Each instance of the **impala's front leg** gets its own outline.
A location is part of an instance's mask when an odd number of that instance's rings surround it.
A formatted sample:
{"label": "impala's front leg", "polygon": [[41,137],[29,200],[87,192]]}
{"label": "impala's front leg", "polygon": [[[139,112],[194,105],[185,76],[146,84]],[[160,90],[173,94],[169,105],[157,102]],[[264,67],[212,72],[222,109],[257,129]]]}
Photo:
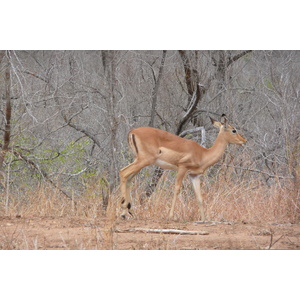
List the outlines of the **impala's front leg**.
{"label": "impala's front leg", "polygon": [[203,201],[201,193],[200,184],[200,175],[190,175],[190,179],[191,178],[194,190],[199,206],[199,210],[201,218],[201,221],[205,222],[205,217],[203,207]]}

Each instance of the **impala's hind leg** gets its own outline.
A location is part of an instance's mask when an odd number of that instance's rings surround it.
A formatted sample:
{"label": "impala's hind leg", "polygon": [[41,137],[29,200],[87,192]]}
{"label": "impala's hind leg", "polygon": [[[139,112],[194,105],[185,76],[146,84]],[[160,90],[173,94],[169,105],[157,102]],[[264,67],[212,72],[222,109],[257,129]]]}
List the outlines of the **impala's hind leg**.
{"label": "impala's hind leg", "polygon": [[175,202],[177,201],[178,195],[179,195],[182,184],[183,179],[187,171],[187,169],[183,168],[179,168],[178,171],[175,182],[174,196],[173,197],[171,208],[169,215],[169,219],[172,219],[174,215]]}
{"label": "impala's hind leg", "polygon": [[121,190],[121,195],[122,197],[121,202],[121,206],[122,210],[121,213],[121,217],[125,219],[126,213],[127,212],[131,215],[133,216],[132,212],[130,211],[131,207],[130,198],[130,184],[135,175],[138,174],[139,171],[146,166],[150,164],[151,163],[145,162],[141,162],[137,160],[131,164],[124,168],[120,170]]}

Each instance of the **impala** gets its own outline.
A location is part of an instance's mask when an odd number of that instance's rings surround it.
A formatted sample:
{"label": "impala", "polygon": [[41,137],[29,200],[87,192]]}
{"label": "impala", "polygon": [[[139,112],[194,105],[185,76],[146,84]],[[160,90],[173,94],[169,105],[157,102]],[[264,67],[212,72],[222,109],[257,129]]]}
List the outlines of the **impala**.
{"label": "impala", "polygon": [[194,191],[199,204],[199,213],[203,222],[205,219],[203,208],[203,202],[200,187],[200,175],[204,173],[206,169],[216,163],[223,155],[228,144],[236,144],[241,145],[246,143],[246,139],[237,132],[236,128],[228,124],[226,116],[223,114],[220,122],[210,118],[213,125],[219,129],[219,133],[212,147],[208,149],[204,148],[194,141],[179,137],[168,132],[159,129],[148,127],[142,127],[131,130],[128,135],[128,142],[135,156],[135,161],[120,171],[121,187],[121,193],[122,197],[121,204],[122,211],[120,216],[124,219],[127,212],[132,215],[131,211],[130,194],[130,182],[139,171],[145,167],[151,165],[155,165],[165,169],[177,170],[174,193],[169,218],[173,218],[175,203],[179,194],[183,179],[187,173],[191,179]]}

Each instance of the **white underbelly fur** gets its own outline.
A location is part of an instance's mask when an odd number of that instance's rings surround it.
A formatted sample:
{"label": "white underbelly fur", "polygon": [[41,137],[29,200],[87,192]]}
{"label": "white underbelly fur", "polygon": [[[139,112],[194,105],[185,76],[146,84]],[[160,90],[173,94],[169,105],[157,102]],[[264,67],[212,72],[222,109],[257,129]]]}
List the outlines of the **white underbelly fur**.
{"label": "white underbelly fur", "polygon": [[158,159],[155,161],[155,165],[160,167],[164,169],[176,170],[178,169],[176,165],[171,164],[165,161]]}

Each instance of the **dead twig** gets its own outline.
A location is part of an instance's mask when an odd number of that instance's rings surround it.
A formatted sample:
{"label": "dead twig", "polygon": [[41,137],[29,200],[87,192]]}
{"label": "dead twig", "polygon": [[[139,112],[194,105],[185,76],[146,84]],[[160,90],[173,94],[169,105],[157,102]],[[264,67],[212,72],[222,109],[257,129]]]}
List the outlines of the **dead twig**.
{"label": "dead twig", "polygon": [[273,233],[271,233],[270,238],[270,242],[269,246],[266,247],[267,250],[271,249],[271,247],[272,247],[281,239],[286,235],[281,235],[277,240],[273,242]]}

